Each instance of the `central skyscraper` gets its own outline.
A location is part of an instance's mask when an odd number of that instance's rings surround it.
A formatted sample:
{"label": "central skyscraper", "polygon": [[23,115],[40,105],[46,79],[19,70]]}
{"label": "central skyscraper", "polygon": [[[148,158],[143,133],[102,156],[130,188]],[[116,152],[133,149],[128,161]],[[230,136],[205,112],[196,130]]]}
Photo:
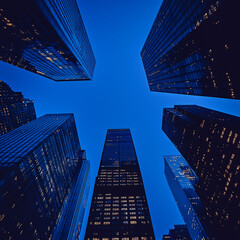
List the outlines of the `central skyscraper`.
{"label": "central skyscraper", "polygon": [[98,174],[95,184],[86,232],[85,236],[85,240],[98,240],[102,239],[109,240],[153,240],[155,239],[152,225],[142,178],[130,131],[126,129],[115,129],[113,130],[108,130],[103,151]]}
{"label": "central skyscraper", "polygon": [[79,11],[78,5],[76,0],[25,0],[24,2],[16,0],[9,0],[7,1],[1,1],[0,18],[0,29],[1,33],[0,46],[0,60],[14,65],[57,81],[82,80],[90,80],[93,75],[95,64],[95,60],[85,27]]}

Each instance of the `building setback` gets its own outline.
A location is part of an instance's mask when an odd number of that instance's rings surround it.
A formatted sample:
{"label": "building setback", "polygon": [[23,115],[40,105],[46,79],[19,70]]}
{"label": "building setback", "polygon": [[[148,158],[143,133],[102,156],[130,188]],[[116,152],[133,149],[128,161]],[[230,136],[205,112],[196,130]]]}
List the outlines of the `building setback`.
{"label": "building setback", "polygon": [[95,65],[95,60],[85,27],[75,0],[25,0],[23,5],[21,1],[16,0],[2,1],[0,12],[0,28],[1,32],[0,47],[0,60],[52,79],[56,81],[83,80],[89,80],[92,78]]}
{"label": "building setback", "polygon": [[178,227],[174,230],[170,230],[171,239],[189,239],[198,240],[207,239],[211,239],[208,232],[207,227],[205,224],[205,211],[200,199],[195,190],[195,187],[198,182],[198,178],[183,157],[179,156],[164,156],[165,170],[165,175],[171,190],[179,209],[186,224],[183,229],[183,234],[187,233],[185,238],[175,237],[173,236],[178,236],[178,233],[181,234],[182,228]]}
{"label": "building setback", "polygon": [[240,94],[238,76],[238,70],[236,62],[240,52],[240,36],[234,27],[238,22],[235,17],[238,11],[234,6],[233,1],[225,0],[183,0],[179,1],[169,0],[164,0],[142,50],[141,55],[149,85],[151,91],[197,95],[236,99],[240,99]]}
{"label": "building setback", "polygon": [[206,211],[206,222],[213,237],[217,239],[229,239],[239,239],[240,235],[239,221],[239,214],[235,214],[239,207],[239,188],[240,184],[239,179],[239,172],[240,168],[238,160],[240,155],[240,118],[238,117],[194,105],[178,105],[173,108],[165,108],[163,111],[163,118],[162,129],[174,144],[196,174],[198,178],[198,182],[195,188],[197,195],[199,196]]}
{"label": "building setback", "polygon": [[7,84],[0,80],[0,135],[7,133],[12,130],[16,129],[16,128],[25,124],[35,119],[36,119],[36,115],[34,105],[34,101],[27,99],[24,98],[21,92],[14,92]]}
{"label": "building setback", "polygon": [[18,128],[0,137],[0,239],[19,239],[17,240],[36,239],[78,239],[85,208],[87,195],[89,190],[89,163],[85,158],[85,151],[81,150],[76,129],[74,118],[72,114],[48,114]]}
{"label": "building setback", "polygon": [[163,235],[163,236],[162,240],[192,240],[190,236],[187,228],[186,225],[174,225],[174,229],[170,229],[168,235]]}
{"label": "building setback", "polygon": [[95,184],[90,211],[85,237],[86,240],[98,240],[103,239],[108,240],[112,239],[117,240],[148,240],[155,239],[143,183],[140,170],[131,135],[130,130],[126,129],[116,129],[112,130],[108,130],[103,151],[98,174]]}

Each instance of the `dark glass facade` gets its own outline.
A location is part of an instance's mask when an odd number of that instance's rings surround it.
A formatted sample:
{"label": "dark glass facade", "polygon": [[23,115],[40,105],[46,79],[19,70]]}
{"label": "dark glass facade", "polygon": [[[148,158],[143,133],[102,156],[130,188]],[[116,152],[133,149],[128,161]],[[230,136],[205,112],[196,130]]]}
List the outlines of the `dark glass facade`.
{"label": "dark glass facade", "polygon": [[35,119],[36,119],[36,115],[34,105],[34,101],[27,99],[24,98],[21,92],[14,92],[7,84],[0,80],[0,135],[7,133],[12,130],[16,129],[16,128],[25,124]]}
{"label": "dark glass facade", "polygon": [[[200,199],[195,190],[195,186],[198,182],[198,178],[183,157],[179,156],[164,156],[165,168],[165,175],[167,179],[170,188],[172,192],[177,204],[179,209],[186,224],[185,228],[187,228],[185,232],[187,232],[189,237],[187,238],[169,238],[172,239],[191,239],[195,240],[210,239],[207,228],[204,224],[203,219],[205,215],[205,211]],[[172,235],[173,233],[177,234],[177,231],[173,231]]]}
{"label": "dark glass facade", "polygon": [[88,196],[90,187],[90,174],[89,176],[90,165],[89,161],[83,161],[82,164],[81,169],[79,174],[75,176],[72,182],[72,186],[69,191],[70,192],[65,201],[60,213],[62,216],[57,223],[57,228],[53,236],[52,240],[78,240],[79,238],[86,206]]}
{"label": "dark glass facade", "polygon": [[240,50],[240,36],[236,31],[235,26],[239,22],[235,17],[238,11],[232,0],[183,0],[179,1],[169,0],[164,0],[143,48],[141,54],[150,89],[152,91],[218,97],[227,98],[240,99],[240,94],[238,76],[238,71],[236,63]]}
{"label": "dark glass facade", "polygon": [[[80,146],[74,119],[73,114],[49,114],[32,121],[6,134],[0,136],[0,240],[10,239],[14,240],[39,239],[78,239],[70,237],[79,235],[83,213],[86,202],[81,205],[81,201],[86,201],[86,196],[89,186],[88,174],[89,170],[89,163],[85,158],[85,153]],[[79,210],[79,215],[75,212]]]}
{"label": "dark glass facade", "polygon": [[169,230],[169,234],[167,235],[163,235],[163,236],[162,240],[192,240],[192,238],[190,236],[187,228],[186,225],[174,225],[174,229]]}
{"label": "dark glass facade", "polygon": [[98,174],[95,184],[88,222],[85,237],[86,240],[148,240],[155,239],[152,225],[142,178],[130,131],[126,129],[117,129],[113,130],[108,130],[103,151]]}
{"label": "dark glass facade", "polygon": [[80,80],[89,80],[92,78],[95,65],[95,60],[85,27],[75,0],[25,0],[23,5],[22,1],[15,0],[2,1],[0,12],[0,27],[1,31],[0,48],[0,60],[14,65],[57,81]]}
{"label": "dark glass facade", "polygon": [[198,184],[194,187],[203,204],[206,212],[206,222],[213,237],[220,240],[224,235],[225,239],[239,239],[240,235],[239,214],[235,214],[239,207],[239,190],[240,183],[239,172],[240,168],[238,160],[240,156],[240,118],[238,117],[197,106],[193,105],[178,105],[173,108],[166,108],[163,112],[163,118],[162,129],[174,144],[196,174],[199,179]]}

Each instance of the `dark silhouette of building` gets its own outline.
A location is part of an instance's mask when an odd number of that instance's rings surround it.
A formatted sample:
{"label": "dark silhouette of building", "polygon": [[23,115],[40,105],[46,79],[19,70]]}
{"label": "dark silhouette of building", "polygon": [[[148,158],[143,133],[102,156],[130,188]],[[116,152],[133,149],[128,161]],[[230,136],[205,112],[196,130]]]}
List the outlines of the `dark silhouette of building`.
{"label": "dark silhouette of building", "polygon": [[238,68],[236,62],[240,52],[240,36],[234,27],[240,22],[236,18],[238,10],[235,6],[233,1],[229,0],[183,0],[179,1],[169,0],[164,0],[143,48],[141,54],[150,89],[152,91],[175,93],[237,99],[240,99],[240,94],[238,76]]}
{"label": "dark silhouette of building", "polygon": [[130,130],[126,129],[115,129],[113,130],[108,130],[103,151],[98,174],[95,184],[90,211],[85,237],[86,240],[109,239],[121,240],[124,239],[137,239],[146,240],[155,239],[146,197],[140,170],[131,135]]}
{"label": "dark silhouette of building", "polygon": [[163,235],[163,236],[162,240],[191,240],[192,238],[190,236],[187,228],[186,225],[174,225],[174,229],[169,230],[169,234],[167,235]]}
{"label": "dark silhouette of building", "polygon": [[89,188],[89,163],[85,158],[85,151],[81,150],[76,129],[74,118],[72,114],[49,114],[32,121],[6,134],[0,136],[0,240],[13,239],[23,240],[30,239],[55,239],[59,240],[74,239],[78,239],[85,208],[86,200]]}
{"label": "dark silhouette of building", "polygon": [[188,238],[174,237],[179,232],[181,233],[181,229],[178,228],[170,231],[172,238],[169,239],[210,239],[207,227],[204,223],[205,211],[201,201],[195,190],[195,187],[198,182],[198,178],[194,172],[184,158],[180,156],[164,156],[165,168],[165,175],[167,179],[170,188],[172,192],[186,225],[183,226],[187,230],[182,232],[187,234]]}
{"label": "dark silhouette of building", "polygon": [[197,194],[200,198],[206,211],[206,216],[205,220],[213,237],[217,239],[240,239],[239,214],[236,214],[239,208],[239,189],[240,183],[239,172],[240,168],[238,160],[240,156],[240,118],[238,117],[193,105],[178,105],[173,108],[166,108],[163,112],[163,118],[162,129],[174,144],[196,174],[198,178],[198,182],[195,188]]}
{"label": "dark silhouette of building", "polygon": [[34,101],[27,99],[24,98],[21,92],[14,92],[7,84],[2,81],[0,81],[0,135],[7,133],[12,130],[29,122],[32,120],[36,119],[36,115],[34,105]]}
{"label": "dark silhouette of building", "polygon": [[81,80],[89,80],[92,78],[95,65],[95,60],[85,27],[75,0],[25,0],[24,2],[16,0],[10,0],[1,2],[0,17],[0,28],[1,32],[0,47],[0,60],[52,79],[56,81]]}

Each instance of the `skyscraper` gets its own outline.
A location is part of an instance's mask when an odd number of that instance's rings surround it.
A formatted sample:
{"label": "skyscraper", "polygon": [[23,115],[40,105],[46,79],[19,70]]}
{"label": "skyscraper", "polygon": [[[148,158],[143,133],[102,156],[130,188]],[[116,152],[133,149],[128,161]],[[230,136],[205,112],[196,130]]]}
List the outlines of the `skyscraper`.
{"label": "skyscraper", "polygon": [[197,106],[193,105],[178,105],[173,108],[166,108],[163,112],[163,118],[162,129],[174,144],[196,174],[199,180],[195,188],[197,194],[200,198],[205,209],[208,221],[208,225],[212,235],[217,239],[222,239],[223,235],[227,239],[239,239],[240,235],[239,221],[239,214],[235,214],[239,207],[239,188],[240,184],[239,172],[240,168],[238,160],[240,153],[240,118],[238,117]]}
{"label": "skyscraper", "polygon": [[[183,157],[179,156],[164,156],[165,168],[165,174],[170,188],[172,192],[177,204],[179,209],[186,224],[186,231],[184,231],[184,235],[187,231],[189,237],[185,239],[189,239],[198,240],[206,239],[210,239],[208,231],[204,221],[205,215],[205,210],[202,204],[200,199],[195,190],[195,186],[198,182],[198,178]],[[179,231],[170,231],[171,235],[175,234],[176,236],[178,232],[181,233],[181,229],[177,228]],[[178,239],[184,239],[179,237]],[[172,237],[171,239],[176,239]]]}
{"label": "skyscraper", "polygon": [[186,225],[174,225],[174,229],[170,229],[168,235],[163,235],[163,236],[162,240],[192,240],[190,236],[187,228]]}
{"label": "skyscraper", "polygon": [[163,0],[163,2],[143,48],[141,54],[150,89],[152,91],[218,97],[227,98],[240,99],[240,94],[238,76],[238,69],[235,63],[240,51],[240,36],[234,27],[237,22],[236,17],[238,9],[234,7],[233,1],[223,0],[208,0],[204,1],[198,0],[183,0],[179,1],[169,0]]}
{"label": "skyscraper", "polygon": [[114,239],[115,240],[148,240],[155,239],[143,183],[140,170],[131,135],[130,130],[126,129],[115,129],[113,130],[108,130],[103,151],[98,174],[95,184],[90,211],[85,237],[86,240]]}
{"label": "skyscraper", "polygon": [[80,229],[86,203],[86,198],[89,188],[89,163],[85,158],[85,153],[80,146],[74,119],[73,114],[49,114],[32,121],[0,137],[0,239],[19,239],[17,240],[36,239],[78,239]]}
{"label": "skyscraper", "polygon": [[1,32],[0,47],[0,60],[52,79],[56,81],[81,80],[89,80],[92,78],[95,65],[95,60],[85,27],[75,0],[25,0],[23,5],[22,1],[15,0],[2,1],[0,12],[0,28]]}
{"label": "skyscraper", "polygon": [[20,126],[27,123],[36,118],[36,115],[34,105],[34,101],[27,99],[23,97],[22,93],[18,92],[14,92],[7,84],[0,80],[0,135],[4,134],[10,131],[15,129]]}

